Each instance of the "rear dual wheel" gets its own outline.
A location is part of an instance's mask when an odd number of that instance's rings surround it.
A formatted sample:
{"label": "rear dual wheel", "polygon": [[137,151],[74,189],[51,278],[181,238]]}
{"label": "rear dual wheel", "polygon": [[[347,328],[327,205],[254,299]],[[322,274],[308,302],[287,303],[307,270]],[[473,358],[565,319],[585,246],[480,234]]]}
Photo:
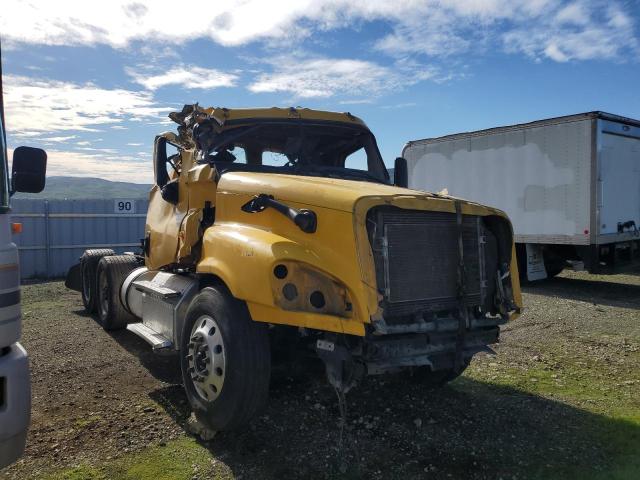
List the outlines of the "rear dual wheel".
{"label": "rear dual wheel", "polygon": [[82,286],[81,292],[83,305],[88,313],[94,313],[97,309],[97,267],[99,262],[103,257],[115,255],[115,252],[111,249],[91,249],[85,251],[80,259]]}
{"label": "rear dual wheel", "polygon": [[126,328],[127,324],[136,321],[135,317],[128,312],[122,304],[120,297],[120,288],[127,275],[139,265],[138,260],[132,255],[114,255],[104,257],[99,261],[97,269],[97,293],[96,298],[98,318],[102,326],[105,330],[118,330]]}
{"label": "rear dual wheel", "polygon": [[245,304],[234,298],[223,286],[205,287],[193,300],[187,313],[183,327],[180,353],[182,374],[186,394],[197,418],[208,428],[215,431],[232,430],[247,425],[267,403],[271,364],[268,336],[266,325],[253,321]]}

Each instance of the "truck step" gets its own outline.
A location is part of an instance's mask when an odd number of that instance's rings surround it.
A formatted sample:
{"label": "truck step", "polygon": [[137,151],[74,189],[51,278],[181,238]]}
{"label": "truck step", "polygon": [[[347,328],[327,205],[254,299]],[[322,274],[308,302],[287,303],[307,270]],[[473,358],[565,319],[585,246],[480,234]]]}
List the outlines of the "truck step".
{"label": "truck step", "polygon": [[127,330],[128,330],[134,333],[151,345],[154,352],[160,353],[164,351],[167,352],[172,351],[173,342],[142,323],[132,323],[127,325]]}
{"label": "truck step", "polygon": [[140,291],[162,299],[166,299],[178,297],[182,294],[180,292],[163,286],[158,285],[150,281],[144,280],[133,281],[133,287]]}

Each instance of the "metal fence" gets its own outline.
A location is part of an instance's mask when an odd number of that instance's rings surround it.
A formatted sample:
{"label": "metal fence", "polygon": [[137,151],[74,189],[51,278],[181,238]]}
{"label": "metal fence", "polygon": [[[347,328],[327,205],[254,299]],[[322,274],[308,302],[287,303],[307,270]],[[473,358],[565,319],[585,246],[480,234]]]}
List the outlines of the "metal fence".
{"label": "metal fence", "polygon": [[77,262],[83,251],[90,248],[113,248],[116,252],[135,251],[144,235],[144,226],[148,204],[147,200],[118,199],[102,200],[24,200],[14,199],[12,203],[11,222],[22,223],[22,232],[13,235],[13,241],[19,246],[21,272],[22,278],[50,278],[63,277],[70,266]]}

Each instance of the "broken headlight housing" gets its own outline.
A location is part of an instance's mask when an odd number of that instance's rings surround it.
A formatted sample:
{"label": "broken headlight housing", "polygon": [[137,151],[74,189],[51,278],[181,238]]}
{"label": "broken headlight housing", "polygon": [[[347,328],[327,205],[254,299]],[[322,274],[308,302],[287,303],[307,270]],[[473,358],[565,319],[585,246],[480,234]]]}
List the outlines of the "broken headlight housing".
{"label": "broken headlight housing", "polygon": [[272,272],[272,287],[275,304],[284,310],[299,311],[339,316],[346,318],[352,317],[353,313],[352,304],[346,286],[325,273],[303,263],[290,261],[282,261],[274,265]]}

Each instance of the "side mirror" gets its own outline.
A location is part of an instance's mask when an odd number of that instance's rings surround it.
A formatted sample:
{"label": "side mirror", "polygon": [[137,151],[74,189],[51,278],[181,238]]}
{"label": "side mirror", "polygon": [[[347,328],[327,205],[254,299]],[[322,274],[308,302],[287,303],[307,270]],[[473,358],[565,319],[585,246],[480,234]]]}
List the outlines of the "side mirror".
{"label": "side mirror", "polygon": [[395,159],[394,170],[394,185],[399,187],[406,188],[408,187],[408,173],[407,160],[402,157],[398,157]]}
{"label": "side mirror", "polygon": [[43,149],[22,146],[14,149],[13,158],[11,184],[11,193],[19,192],[32,193],[39,193],[45,188],[47,155]]}

